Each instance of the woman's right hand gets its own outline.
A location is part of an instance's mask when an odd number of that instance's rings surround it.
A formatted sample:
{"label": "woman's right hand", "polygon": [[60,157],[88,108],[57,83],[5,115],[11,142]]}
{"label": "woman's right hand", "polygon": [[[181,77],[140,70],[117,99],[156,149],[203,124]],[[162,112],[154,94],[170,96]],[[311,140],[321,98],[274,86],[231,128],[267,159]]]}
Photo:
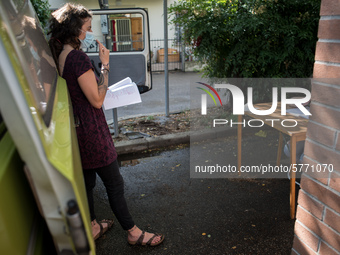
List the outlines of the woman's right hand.
{"label": "woman's right hand", "polygon": [[99,57],[102,64],[103,65],[105,66],[109,64],[109,55],[110,51],[100,42],[97,40],[96,40],[99,46]]}
{"label": "woman's right hand", "polygon": [[90,69],[82,75],[78,77],[78,83],[86,97],[92,106],[98,109],[102,108],[103,101],[104,101],[108,86],[109,62],[109,50],[102,44],[97,40],[99,47],[99,57],[102,64],[102,70],[99,79],[97,81],[94,73],[92,69]]}

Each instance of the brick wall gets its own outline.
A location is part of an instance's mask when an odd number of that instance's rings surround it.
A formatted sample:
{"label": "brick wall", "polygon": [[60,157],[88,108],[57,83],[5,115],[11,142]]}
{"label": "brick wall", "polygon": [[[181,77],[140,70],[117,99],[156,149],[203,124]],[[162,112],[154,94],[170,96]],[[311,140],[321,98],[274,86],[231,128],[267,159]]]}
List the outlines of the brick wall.
{"label": "brick wall", "polygon": [[301,188],[299,192],[292,254],[325,254],[329,255],[336,254],[340,254],[340,0],[322,0],[320,13],[321,17],[319,24],[318,41],[315,55],[314,78],[323,78],[312,85],[312,96],[311,111],[312,115],[308,124],[307,139],[305,145],[305,152],[304,163],[312,164],[315,166],[318,164],[332,164],[334,167],[334,171],[326,175],[307,174],[302,177],[301,182]]}

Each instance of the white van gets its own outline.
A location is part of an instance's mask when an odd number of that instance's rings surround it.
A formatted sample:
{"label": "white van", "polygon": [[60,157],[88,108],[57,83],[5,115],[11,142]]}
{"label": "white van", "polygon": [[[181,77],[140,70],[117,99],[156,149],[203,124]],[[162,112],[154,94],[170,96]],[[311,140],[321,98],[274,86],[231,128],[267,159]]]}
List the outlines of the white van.
{"label": "white van", "polygon": [[[84,184],[71,104],[66,83],[58,74],[47,43],[36,14],[30,2],[26,0],[0,1],[0,166],[0,254],[95,254],[95,245],[92,237],[89,214]],[[101,41],[105,40],[111,48],[111,61],[110,84],[128,76],[138,85],[141,93],[151,89],[151,72],[149,60],[148,22],[147,13],[141,9],[131,9],[127,11],[117,10],[94,11],[95,17],[92,23],[100,27],[105,19],[110,24]],[[95,46],[88,50],[95,66],[98,70],[99,60],[94,52]],[[129,37],[123,37],[124,33],[118,32],[126,24]],[[134,32],[137,25],[139,30]]]}

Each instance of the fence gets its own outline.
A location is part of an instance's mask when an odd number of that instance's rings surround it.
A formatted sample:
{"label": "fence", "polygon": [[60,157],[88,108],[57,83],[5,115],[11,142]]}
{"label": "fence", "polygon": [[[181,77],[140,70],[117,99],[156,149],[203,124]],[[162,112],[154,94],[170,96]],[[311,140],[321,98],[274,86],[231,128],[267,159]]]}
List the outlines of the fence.
{"label": "fence", "polygon": [[[168,39],[168,70],[180,70],[185,71],[184,68],[184,61],[186,61],[186,57],[185,50],[182,43],[179,40],[175,39]],[[154,40],[150,40],[151,58],[152,67],[152,71],[164,71],[164,39],[152,39]]]}

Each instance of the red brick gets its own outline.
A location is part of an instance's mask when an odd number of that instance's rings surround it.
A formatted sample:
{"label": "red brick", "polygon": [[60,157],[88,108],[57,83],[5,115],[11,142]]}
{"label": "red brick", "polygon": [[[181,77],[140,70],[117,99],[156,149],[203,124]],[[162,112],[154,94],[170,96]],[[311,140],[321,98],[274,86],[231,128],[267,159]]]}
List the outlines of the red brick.
{"label": "red brick", "polygon": [[[334,86],[322,85],[314,83],[312,85],[312,100],[326,105],[330,105],[334,107],[340,107],[340,99],[339,101],[340,95],[340,86]],[[333,80],[331,79],[324,79],[326,80],[320,79],[321,80],[316,79],[315,81],[325,82],[329,82],[333,84],[336,83],[339,85],[340,79]]]}
{"label": "red brick", "polygon": [[322,215],[324,207],[324,205],[317,201],[318,200],[313,199],[307,194],[302,190],[300,190],[298,197],[298,204],[306,210],[310,212],[311,214],[320,219],[322,219]]}
{"label": "red brick", "polygon": [[315,255],[318,253],[316,253],[304,243],[298,238],[299,237],[294,236],[293,247],[299,255],[300,254],[306,254],[311,255]]}
{"label": "red brick", "polygon": [[328,189],[327,189],[314,181],[308,178],[303,178],[301,182],[301,188],[307,193],[311,195],[334,210],[340,212],[340,197],[335,193]]}
{"label": "red brick", "polygon": [[340,134],[338,131],[338,134],[336,144],[336,150],[340,151]]}
{"label": "red brick", "polygon": [[[340,89],[340,78],[313,78],[312,81],[312,83],[318,83],[316,82],[322,83],[324,84],[317,84],[321,86],[323,86],[321,85],[327,86],[331,88],[331,87],[335,88],[334,87],[337,89]],[[334,85],[336,86],[333,86]]]}
{"label": "red brick", "polygon": [[313,234],[306,228],[297,221],[295,225],[294,231],[295,235],[299,237],[299,239],[314,251],[317,252],[318,250],[318,246],[319,238]]}
{"label": "red brick", "polygon": [[339,0],[322,0],[321,3],[320,14],[321,16],[336,15],[340,15],[340,7]]}
{"label": "red brick", "polygon": [[327,208],[326,209],[324,221],[327,224],[340,233],[340,215],[338,212],[338,214],[332,211]]}
{"label": "red brick", "polygon": [[320,61],[328,62],[339,63],[340,61],[340,43],[322,42],[318,42],[316,47],[315,60]]}
{"label": "red brick", "polygon": [[314,172],[316,173],[311,172],[313,168],[312,167],[316,168],[319,163],[306,157],[304,157],[303,163],[305,164],[305,168],[307,168],[307,163],[308,165],[308,169],[309,169],[307,173],[304,173],[307,175],[314,179],[315,179],[320,182],[324,184],[324,185],[328,185],[330,177],[330,173],[327,171],[324,173],[320,173]]}
{"label": "red brick", "polygon": [[319,105],[312,102],[310,110],[312,115],[310,119],[316,122],[318,122],[332,128],[339,129],[340,131],[340,111],[335,110],[329,108],[322,105]]}
{"label": "red brick", "polygon": [[294,250],[292,248],[291,255],[299,255],[299,253],[298,253]]}
{"label": "red brick", "polygon": [[340,66],[328,65],[320,63],[315,63],[314,66],[313,74],[313,78],[340,78]]}
{"label": "red brick", "polygon": [[331,177],[329,181],[329,187],[333,189],[338,192],[340,192],[340,174],[336,172],[333,172],[331,175]]}
{"label": "red brick", "polygon": [[318,34],[318,38],[323,39],[340,39],[340,20],[334,19],[332,20],[320,20],[319,23]]}
{"label": "red brick", "polygon": [[317,219],[307,212],[302,209],[301,209],[297,211],[297,218],[300,222],[306,226],[314,233],[330,245],[336,250],[340,250],[340,236],[338,233],[331,229],[325,224]]}
{"label": "red brick", "polygon": [[[294,242],[294,249],[301,254],[315,254],[310,247],[316,248],[313,241],[316,237],[307,231],[309,230],[321,238],[319,246],[319,255],[325,255],[340,254],[340,222],[340,197],[337,192],[340,192],[340,173],[333,172],[330,179],[323,178],[316,176],[321,183],[307,177],[302,179],[301,184],[302,191],[299,194],[299,206],[297,212],[297,221],[295,225],[296,231],[302,236],[301,240],[295,237]],[[340,129],[340,111],[323,106],[325,105],[340,108],[340,88],[333,86],[313,84],[312,91],[311,121],[308,127],[307,140],[305,146],[305,157],[304,162],[313,164],[317,162],[330,164],[334,164],[334,171],[340,171],[340,139],[338,133]],[[340,78],[340,65],[335,63],[340,63],[340,43],[320,42],[320,40],[317,44],[315,59],[324,63],[315,63],[313,77],[316,78]],[[319,21],[319,28],[318,37],[321,39],[327,39],[340,40],[340,19],[336,17],[333,19],[324,19]],[[320,14],[322,16],[340,15],[340,0],[322,0]],[[334,85],[339,85],[339,82],[335,81]],[[333,209],[325,208],[324,204]],[[324,222],[319,220],[324,218]],[[307,228],[302,228],[304,224]]]}
{"label": "red brick", "polygon": [[308,124],[307,135],[309,138],[315,141],[325,145],[329,147],[333,147],[334,146],[335,136],[336,133],[334,129],[333,130],[324,126],[316,124],[312,122],[309,122]]}
{"label": "red brick", "polygon": [[336,251],[332,246],[332,248],[327,244],[325,242],[321,241],[320,246],[319,254],[322,255],[339,255],[340,253],[340,251]]}
{"label": "red brick", "polygon": [[[321,163],[321,164],[325,164],[329,165],[332,164],[335,171],[339,171],[340,169],[340,153],[330,149],[327,149],[318,144],[312,143],[308,140],[306,140],[305,145],[304,154],[309,157]],[[326,174],[320,174],[315,176],[321,176],[318,178],[324,178]],[[312,170],[311,167],[308,169]]]}

